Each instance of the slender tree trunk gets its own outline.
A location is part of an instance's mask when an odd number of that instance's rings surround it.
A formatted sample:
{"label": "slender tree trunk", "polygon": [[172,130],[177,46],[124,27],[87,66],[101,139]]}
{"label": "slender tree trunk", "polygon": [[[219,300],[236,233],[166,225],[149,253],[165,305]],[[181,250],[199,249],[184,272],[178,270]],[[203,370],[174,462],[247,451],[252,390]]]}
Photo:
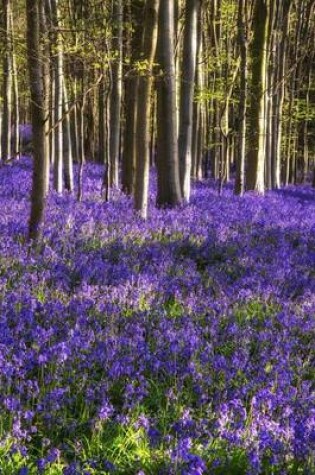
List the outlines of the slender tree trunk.
{"label": "slender tree trunk", "polygon": [[[193,124],[192,131],[193,129],[192,138],[192,159],[191,176],[193,180],[197,180],[197,172],[198,154],[199,150],[198,145],[198,141],[200,126],[200,102],[195,101],[193,105]],[[199,71],[197,71],[196,78],[197,88],[200,84],[200,76]]]}
{"label": "slender tree trunk", "polygon": [[75,106],[74,106],[72,118],[73,116],[72,133],[72,138],[74,154],[74,159],[77,164],[80,160],[80,150],[79,129],[79,122],[78,115],[79,115],[77,102],[78,98],[78,81],[76,77],[75,77],[73,81],[73,97],[76,104]]}
{"label": "slender tree trunk", "polygon": [[230,163],[229,161],[230,157],[229,153],[230,149],[230,124],[231,122],[230,117],[232,108],[230,104],[234,86],[240,65],[238,61],[236,64],[232,80],[230,85],[230,78],[232,51],[232,46],[231,39],[229,35],[229,29],[228,22],[221,20],[222,25],[221,30],[221,45],[220,49],[226,59],[221,66],[222,72],[222,80],[224,85],[225,95],[223,104],[220,105],[220,132],[221,154],[221,160],[220,158],[221,165],[220,182],[219,186],[221,191],[224,181],[227,181],[230,173]]}
{"label": "slender tree trunk", "polygon": [[274,145],[275,139],[274,134],[276,133],[275,126],[275,119],[274,115],[276,111],[277,96],[276,92],[277,84],[277,56],[278,36],[276,33],[279,21],[279,10],[281,7],[281,2],[271,2],[269,15],[267,39],[266,41],[268,46],[267,57],[266,79],[265,108],[265,129],[266,133],[265,154],[265,185],[268,190],[273,189],[274,163]]}
{"label": "slender tree trunk", "polygon": [[270,91],[272,78],[270,76],[269,80],[270,80],[268,88],[269,90],[266,96],[266,108],[265,117],[266,125],[265,132],[266,130],[265,152],[265,188],[269,191],[272,187],[272,131],[273,133],[272,124],[273,101],[273,97]]}
{"label": "slender tree trunk", "polygon": [[181,195],[179,173],[178,151],[176,113],[176,90],[174,54],[174,0],[161,0],[160,5],[159,17],[158,50],[158,62],[163,76],[159,79],[158,86],[158,98],[157,111],[158,115],[157,124],[157,161],[158,181],[157,206],[175,206],[181,203]]}
{"label": "slender tree trunk", "polygon": [[85,161],[85,94],[84,96],[85,90],[85,73],[84,75],[85,69],[83,64],[82,67],[81,90],[81,97],[78,103],[78,137],[79,159],[79,165],[77,193],[77,197],[78,201],[82,201],[83,195],[83,173]]}
{"label": "slender tree trunk", "polygon": [[56,30],[55,35],[55,39],[56,55],[54,60],[55,68],[55,147],[54,174],[54,188],[58,193],[62,193],[63,189],[63,126],[62,122],[63,118],[63,42],[60,30],[60,17],[58,0],[51,0],[53,20],[53,23]]}
{"label": "slender tree trunk", "polygon": [[42,77],[42,51],[40,45],[41,41],[40,32],[40,0],[26,0],[27,22],[27,45],[29,76],[29,82],[31,97],[31,105],[34,157],[31,202],[31,211],[29,225],[29,238],[36,241],[40,235],[40,227],[43,221],[45,204],[45,124],[44,101],[44,95]]}
{"label": "slender tree trunk", "polygon": [[303,5],[301,0],[297,2],[296,23],[294,30],[295,34],[293,49],[291,53],[294,63],[294,67],[290,85],[288,114],[289,116],[286,141],[287,141],[285,172],[285,183],[286,187],[290,183],[294,183],[295,179],[296,142],[296,133],[297,135],[296,121],[294,115],[298,112],[294,110],[299,87],[299,76],[298,53],[301,42],[301,36],[303,20]]}
{"label": "slender tree trunk", "polygon": [[[200,113],[201,105],[200,101],[195,100],[197,101],[193,101],[192,124],[191,156],[191,178],[195,180],[197,179],[197,174],[199,146],[199,139],[200,123],[201,115]],[[201,64],[202,50],[203,40],[201,28],[200,23],[197,27],[197,47],[195,69],[195,89],[197,93],[202,89],[202,73]]]}
{"label": "slender tree trunk", "polygon": [[[205,112],[205,154],[203,164],[203,178],[208,179],[210,175],[211,171],[211,146],[212,132],[211,128],[212,124],[212,109],[211,107],[212,101],[210,97],[206,98],[204,102]],[[210,47],[210,41],[211,39],[207,28],[202,31],[202,39],[204,46],[205,51],[208,51]],[[204,68],[204,84],[206,89],[210,92],[211,85],[210,76],[208,68]],[[204,9],[203,14],[202,21],[206,22],[206,26],[208,26],[206,9]]]}
{"label": "slender tree trunk", "polygon": [[235,190],[235,194],[242,196],[244,194],[245,186],[245,170],[246,148],[246,126],[247,120],[246,116],[247,108],[247,92],[248,70],[248,44],[246,26],[246,16],[247,0],[239,0],[238,23],[238,38],[240,49],[240,56],[241,60],[240,67],[240,91],[239,114],[240,127],[239,132],[239,139],[238,156],[236,160],[236,171]]}
{"label": "slender tree trunk", "polygon": [[135,132],[137,113],[137,89],[138,85],[136,69],[136,61],[138,61],[142,37],[142,32],[143,26],[142,22],[143,14],[143,0],[131,0],[128,10],[128,21],[134,25],[132,35],[128,42],[128,50],[131,61],[131,65],[126,72],[125,77],[125,117],[124,140],[124,147],[122,157],[122,191],[127,194],[132,194],[134,188],[136,155],[135,156],[136,138],[136,130]]}
{"label": "slender tree trunk", "polygon": [[[221,144],[221,152],[219,184],[220,195],[222,190],[224,180],[227,181],[230,174],[230,144],[231,140],[230,133],[230,117],[232,108],[230,104],[232,94],[237,75],[240,67],[240,62],[238,61],[235,67],[232,80],[228,90],[228,83],[229,79],[228,75],[229,71],[229,64],[225,65],[225,87],[226,91],[224,104],[221,107],[220,130],[221,134],[220,140]],[[227,50],[228,52],[228,45]]]}
{"label": "slender tree trunk", "polygon": [[246,184],[248,190],[254,190],[264,194],[265,184],[264,174],[265,170],[265,153],[266,127],[265,115],[266,111],[265,100],[267,60],[267,37],[269,14],[269,6],[267,0],[256,0],[254,12],[253,25],[254,36],[252,46],[252,70],[251,93],[251,103],[249,117],[250,124],[249,151],[247,169]]}
{"label": "slender tree trunk", "polygon": [[[96,149],[96,119],[95,121],[96,113],[96,108],[95,93],[93,89],[87,96],[86,111],[86,134],[87,138],[85,145],[87,158],[88,157],[90,160],[95,161],[96,155],[95,151]],[[89,72],[90,80],[87,82],[94,82],[96,78],[96,73],[95,68],[91,68],[93,69]]]}
{"label": "slender tree trunk", "polygon": [[[105,108],[105,156],[104,169],[102,187],[102,193],[106,202],[109,202],[110,198],[110,170],[111,166],[110,159],[110,104],[110,89],[112,82],[109,76],[109,85],[107,95],[106,93]],[[111,76],[110,68],[109,73]]]}
{"label": "slender tree trunk", "polygon": [[12,41],[12,62],[13,84],[13,93],[14,115],[14,133],[13,152],[13,156],[18,159],[20,155],[20,131],[19,127],[20,123],[19,102],[19,94],[18,75],[16,59],[14,40],[13,12],[11,11],[10,18]]}
{"label": "slender tree trunk", "polygon": [[50,48],[49,44],[47,40],[48,31],[47,22],[47,9],[45,5],[45,0],[40,0],[39,10],[40,20],[40,35],[44,40],[42,46],[42,55],[44,59],[42,68],[43,74],[44,109],[45,119],[45,155],[44,159],[45,189],[45,194],[47,195],[49,191],[50,179],[50,119],[49,121],[50,112],[49,108],[50,104],[51,85],[50,66],[49,67],[50,60]]}
{"label": "slender tree trunk", "polygon": [[[199,104],[199,112],[198,137],[197,147],[195,157],[196,165],[195,180],[202,180],[203,176],[203,167],[204,155],[206,139],[206,109],[204,101],[199,99],[194,101]],[[197,52],[196,75],[196,79],[195,81],[198,86],[197,93],[204,90],[206,86],[206,77],[203,66],[204,52],[204,35],[202,35],[201,27],[199,27]]]}
{"label": "slender tree trunk", "polygon": [[179,134],[179,153],[180,173],[181,189],[184,201],[189,202],[190,197],[191,169],[192,141],[193,102],[194,94],[194,87],[197,53],[197,24],[200,7],[200,0],[186,0],[185,21],[183,45],[183,53],[181,82],[180,99]]}
{"label": "slender tree trunk", "polygon": [[305,183],[307,179],[309,168],[309,152],[308,131],[308,121],[304,119],[303,130],[303,174],[302,181]]}
{"label": "slender tree trunk", "polygon": [[153,91],[152,100],[151,124],[150,137],[150,166],[154,167],[155,163],[156,141],[156,101],[157,103],[156,96],[156,91]]}
{"label": "slender tree trunk", "polygon": [[205,132],[205,115],[204,106],[201,102],[199,112],[200,117],[199,121],[198,134],[197,151],[196,160],[196,172],[195,176],[196,180],[201,180],[202,178],[202,165],[204,148]]}
{"label": "slender tree trunk", "polygon": [[[222,0],[215,0],[213,3],[212,17],[213,27],[213,43],[215,58],[217,65],[214,76],[213,81],[214,97],[220,86],[222,79],[222,68],[221,53],[222,35],[221,8]],[[221,114],[220,107],[220,101],[218,98],[214,98],[214,112],[213,116],[214,122],[214,177],[217,181],[221,179],[222,171],[221,138],[220,125]]]}
{"label": "slender tree trunk", "polygon": [[52,62],[51,60],[50,69],[50,80],[51,84],[50,95],[50,108],[49,106],[50,114],[50,145],[49,149],[50,153],[50,165],[52,169],[54,167],[55,157],[55,137],[56,131],[54,127],[56,119],[55,100],[56,84],[54,67],[52,66]]}
{"label": "slender tree trunk", "polygon": [[314,100],[314,96],[312,93],[313,75],[315,60],[315,51],[314,47],[315,41],[315,32],[313,28],[313,34],[309,34],[311,21],[309,17],[314,17],[315,9],[315,0],[313,0],[309,5],[309,10],[305,13],[308,19],[304,27],[303,36],[303,43],[310,43],[310,47],[309,49],[310,53],[304,62],[304,67],[302,68],[304,72],[304,79],[303,83],[306,85],[302,88],[303,99],[305,102],[305,116],[302,123],[301,138],[301,144],[302,152],[301,163],[302,167],[301,174],[303,183],[307,181],[310,169],[310,159],[311,143],[310,138],[312,135],[312,129],[310,117],[312,116],[312,107]]}
{"label": "slender tree trunk", "polygon": [[[305,95],[305,107],[306,105],[305,117],[303,123],[303,137],[302,141],[303,151],[303,182],[306,182],[308,177],[310,161],[309,132],[309,121],[310,109],[311,105],[310,102],[310,98],[312,83],[312,69],[310,63],[308,67],[308,72],[307,85]],[[315,56],[312,57],[315,59]]]}
{"label": "slender tree trunk", "polygon": [[145,62],[147,70],[141,74],[138,79],[137,111],[136,132],[136,169],[135,192],[135,209],[139,211],[141,215],[145,220],[147,217],[148,200],[149,186],[149,168],[150,164],[149,153],[150,125],[151,108],[152,74],[153,61],[155,56],[158,25],[158,13],[160,0],[147,0],[145,11],[144,29],[141,48],[142,54],[139,60]]}
{"label": "slender tree trunk", "polygon": [[99,87],[98,105],[99,113],[98,111],[99,119],[99,126],[98,133],[99,131],[98,146],[98,160],[100,164],[105,164],[106,158],[106,133],[105,114],[106,102],[107,104],[106,95],[106,80],[104,76],[102,77]]}
{"label": "slender tree trunk", "polygon": [[6,161],[10,159],[12,154],[11,145],[12,110],[12,87],[13,81],[12,48],[12,34],[10,17],[11,19],[11,0],[3,0],[3,22],[4,40],[3,63],[3,107],[2,130],[2,147],[1,145],[2,153],[2,160]]}
{"label": "slender tree trunk", "polygon": [[284,0],[283,2],[282,25],[282,37],[280,41],[278,57],[278,74],[277,78],[278,88],[277,94],[275,99],[277,102],[277,113],[275,114],[276,120],[276,133],[274,137],[275,143],[273,156],[274,158],[272,184],[274,188],[280,188],[281,184],[281,168],[282,148],[283,126],[283,114],[285,94],[286,79],[285,76],[287,57],[287,46],[290,21],[290,11],[292,3],[292,0]]}
{"label": "slender tree trunk", "polygon": [[112,51],[114,58],[111,65],[112,75],[111,93],[110,100],[110,185],[113,186],[118,187],[119,183],[119,167],[120,145],[120,121],[121,109],[122,87],[122,21],[123,11],[122,0],[113,0],[113,28]]}
{"label": "slender tree trunk", "polygon": [[82,201],[83,195],[83,173],[85,160],[84,149],[84,103],[83,99],[80,105],[79,104],[78,112],[78,116],[79,138],[79,165],[78,178],[77,197],[78,201]]}
{"label": "slender tree trunk", "polygon": [[71,137],[71,129],[70,118],[69,105],[68,92],[64,76],[63,79],[63,108],[64,116],[63,139],[64,163],[64,183],[66,191],[72,192],[74,187],[73,164],[72,142]]}

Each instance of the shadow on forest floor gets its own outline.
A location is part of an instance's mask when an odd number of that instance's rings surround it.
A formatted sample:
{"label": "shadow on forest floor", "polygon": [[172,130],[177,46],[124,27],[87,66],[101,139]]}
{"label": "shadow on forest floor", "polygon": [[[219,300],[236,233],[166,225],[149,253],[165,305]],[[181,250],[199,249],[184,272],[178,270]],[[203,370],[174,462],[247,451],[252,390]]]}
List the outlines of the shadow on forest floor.
{"label": "shadow on forest floor", "polygon": [[286,197],[294,198],[300,201],[314,202],[315,204],[315,188],[307,187],[303,187],[303,189],[292,188],[288,187],[283,189],[275,190],[276,193]]}

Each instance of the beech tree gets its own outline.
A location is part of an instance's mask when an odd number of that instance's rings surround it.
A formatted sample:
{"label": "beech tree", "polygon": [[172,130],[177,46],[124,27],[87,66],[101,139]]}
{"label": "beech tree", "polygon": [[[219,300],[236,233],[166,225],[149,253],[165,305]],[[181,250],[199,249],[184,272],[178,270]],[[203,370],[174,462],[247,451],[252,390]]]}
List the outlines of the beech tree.
{"label": "beech tree", "polygon": [[160,70],[160,76],[158,80],[157,101],[157,160],[156,158],[158,177],[158,181],[157,202],[158,206],[175,206],[181,203],[182,199],[180,186],[177,133],[176,98],[175,58],[174,43],[174,0],[161,0],[159,13],[158,36],[158,53],[157,57]]}
{"label": "beech tree", "polygon": [[11,45],[12,67],[12,75],[13,97],[13,108],[12,113],[13,117],[12,126],[13,135],[12,146],[12,156],[15,158],[19,158],[20,154],[20,115],[19,92],[17,61],[15,47],[16,42],[14,38],[14,25],[13,12],[11,8],[10,15],[10,25],[11,39],[12,43]]}
{"label": "beech tree", "polygon": [[126,19],[129,26],[126,41],[127,66],[125,67],[124,84],[125,120],[124,135],[124,144],[122,156],[122,189],[126,194],[131,194],[134,188],[136,159],[136,128],[137,106],[137,91],[138,85],[137,76],[137,63],[141,49],[143,23],[142,23],[144,4],[144,0],[131,0],[127,5],[126,10]]}
{"label": "beech tree", "polygon": [[53,68],[54,89],[54,120],[55,118],[54,131],[55,146],[54,150],[55,154],[54,159],[54,188],[58,193],[62,193],[63,189],[63,171],[64,165],[63,161],[64,157],[63,140],[63,95],[64,89],[63,66],[63,42],[60,29],[61,29],[60,13],[58,0],[50,0],[51,8],[52,23],[54,34],[54,59]]}
{"label": "beech tree", "polygon": [[248,41],[247,20],[246,16],[248,11],[248,0],[240,0],[238,10],[238,37],[240,53],[240,89],[239,112],[239,143],[236,161],[236,169],[235,192],[236,194],[243,195],[245,188],[245,172],[246,150],[246,134],[247,122],[246,118],[247,108],[247,96],[248,64]]}
{"label": "beech tree", "polygon": [[136,128],[136,168],[135,191],[135,207],[140,213],[143,218],[147,217],[148,198],[149,186],[149,168],[150,164],[149,155],[149,141],[151,109],[152,72],[154,57],[155,57],[158,25],[158,13],[160,0],[146,0],[144,28],[139,61],[140,72],[139,73],[137,89],[137,105]]}
{"label": "beech tree", "polygon": [[197,31],[197,26],[201,2],[200,0],[186,0],[185,7],[185,16],[182,60],[181,71],[180,109],[179,122],[179,154],[180,172],[181,190],[184,200],[189,202],[190,196],[191,166],[192,162],[193,103],[195,83],[195,76],[197,56],[197,42],[198,38]]}
{"label": "beech tree", "polygon": [[45,204],[45,123],[44,100],[44,93],[42,77],[42,63],[43,59],[41,46],[40,23],[40,12],[42,0],[26,0],[27,24],[27,48],[29,71],[29,83],[31,98],[31,111],[33,135],[33,145],[34,149],[33,154],[34,158],[31,203],[31,211],[29,225],[29,238],[36,241],[40,235],[40,227],[43,221]]}
{"label": "beech tree", "polygon": [[292,0],[284,0],[280,3],[278,20],[280,25],[281,37],[278,46],[276,59],[277,69],[275,78],[276,82],[276,87],[274,100],[275,104],[273,115],[274,119],[273,132],[273,141],[272,158],[273,162],[272,171],[272,188],[280,188],[281,184],[281,167],[282,147],[284,108],[285,93],[286,85],[286,81],[285,77],[287,64],[288,40],[290,20],[290,13],[292,5]]}
{"label": "beech tree", "polygon": [[265,119],[266,105],[265,103],[267,63],[267,34],[270,6],[268,0],[255,0],[253,19],[253,39],[251,47],[252,63],[252,75],[250,91],[251,97],[251,101],[250,108],[248,113],[250,130],[249,139],[249,153],[247,167],[246,186],[248,190],[255,190],[264,194],[265,186],[265,167],[266,123]]}
{"label": "beech tree", "polygon": [[110,117],[109,128],[110,126],[109,137],[110,143],[109,148],[110,158],[109,162],[110,166],[109,170],[110,184],[118,187],[119,183],[119,168],[120,146],[120,131],[122,87],[122,27],[123,5],[122,0],[113,0],[112,20],[113,24],[112,29],[112,54],[113,58],[110,62],[110,91]]}
{"label": "beech tree", "polygon": [[12,115],[12,105],[13,65],[13,41],[11,27],[12,27],[11,18],[11,0],[3,0],[3,21],[2,25],[4,38],[3,65],[3,103],[2,126],[2,139],[1,143],[2,159],[5,161],[10,159],[12,154],[11,139]]}

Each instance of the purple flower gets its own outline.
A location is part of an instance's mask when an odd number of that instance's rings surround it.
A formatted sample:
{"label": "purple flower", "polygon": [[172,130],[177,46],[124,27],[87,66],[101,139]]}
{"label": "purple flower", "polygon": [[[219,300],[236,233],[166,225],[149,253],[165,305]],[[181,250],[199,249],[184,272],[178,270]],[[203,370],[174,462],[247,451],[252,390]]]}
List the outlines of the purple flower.
{"label": "purple flower", "polygon": [[[314,396],[312,384],[315,293],[313,274],[314,248],[313,190],[306,186],[268,193],[264,198],[249,194],[242,199],[235,197],[228,185],[219,199],[213,181],[195,184],[191,203],[178,210],[158,210],[153,206],[157,180],[154,175],[151,183],[149,217],[145,223],[132,213],[132,201],[115,189],[112,202],[105,205],[97,193],[101,186],[102,167],[90,163],[86,165],[85,200],[78,204],[71,195],[57,196],[54,192],[49,195],[42,247],[38,253],[24,245],[29,209],[28,200],[32,167],[31,160],[24,158],[13,166],[0,168],[0,233],[0,373],[1,385],[0,408],[8,424],[8,436],[16,439],[11,451],[25,451],[33,464],[34,445],[40,443],[45,455],[38,462],[38,471],[59,457],[66,460],[75,446],[76,462],[63,470],[65,474],[78,474],[90,469],[84,457],[84,437],[95,427],[104,439],[105,451],[112,442],[110,434],[125,433],[132,424],[146,432],[152,453],[163,450],[171,466],[164,469],[189,474],[207,472],[206,463],[224,465],[230,454],[241,453],[253,473],[258,473],[264,463],[273,464],[276,472],[295,462],[309,471],[315,443]],[[101,459],[93,456],[94,471],[102,465]],[[129,470],[138,471],[141,461]],[[69,447],[59,439],[69,440]]]}
{"label": "purple flower", "polygon": [[29,469],[27,467],[23,467],[19,470],[18,475],[28,475],[29,473]]}

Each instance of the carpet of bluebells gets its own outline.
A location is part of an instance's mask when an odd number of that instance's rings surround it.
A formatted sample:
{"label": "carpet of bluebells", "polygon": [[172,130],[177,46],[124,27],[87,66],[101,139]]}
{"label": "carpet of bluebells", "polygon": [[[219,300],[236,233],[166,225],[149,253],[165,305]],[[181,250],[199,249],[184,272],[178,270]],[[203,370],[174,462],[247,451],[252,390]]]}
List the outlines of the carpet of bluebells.
{"label": "carpet of bluebells", "polygon": [[251,193],[240,199],[227,187],[220,198],[211,182],[196,183],[190,205],[174,210],[155,210],[152,190],[149,219],[145,223],[132,211],[132,201],[115,190],[110,204],[101,199],[101,166],[87,165],[85,169],[83,202],[78,203],[74,196],[51,194],[48,200],[43,240],[37,249],[30,249],[26,241],[32,163],[25,157],[20,162],[0,167],[0,473],[6,475],[180,474],[184,475],[217,474],[314,474],[315,436],[315,194],[311,187],[292,187],[261,197]]}

